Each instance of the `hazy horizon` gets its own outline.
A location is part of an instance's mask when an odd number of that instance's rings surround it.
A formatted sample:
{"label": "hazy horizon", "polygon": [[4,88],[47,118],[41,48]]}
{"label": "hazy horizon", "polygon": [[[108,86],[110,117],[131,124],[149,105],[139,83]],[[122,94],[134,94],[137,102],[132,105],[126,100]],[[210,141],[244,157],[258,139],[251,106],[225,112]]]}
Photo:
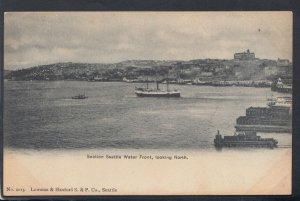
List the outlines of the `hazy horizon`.
{"label": "hazy horizon", "polygon": [[276,12],[271,12],[6,12],[4,19],[4,69],[13,70],[48,64],[69,62],[76,63],[102,63],[106,64],[122,62],[128,60],[182,60],[186,61],[197,59],[233,59],[233,53],[242,52],[248,49],[256,54],[257,58],[275,60],[279,58],[292,60],[292,12]]}

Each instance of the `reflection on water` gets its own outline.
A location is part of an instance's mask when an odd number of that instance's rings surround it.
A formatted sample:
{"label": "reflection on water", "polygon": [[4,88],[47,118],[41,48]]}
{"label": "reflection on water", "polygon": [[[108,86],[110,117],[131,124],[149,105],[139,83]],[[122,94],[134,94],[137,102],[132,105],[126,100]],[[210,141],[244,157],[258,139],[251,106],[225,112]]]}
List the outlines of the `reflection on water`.
{"label": "reflection on water", "polygon": [[[234,126],[237,117],[245,114],[245,108],[252,106],[266,106],[266,97],[272,93],[269,88],[220,87],[200,86],[171,85],[170,88],[176,88],[181,91],[182,98],[139,98],[134,96],[134,84],[113,82],[92,82],[58,81],[56,82],[6,82],[4,87],[5,91],[4,104],[4,143],[6,147],[25,149],[100,149],[104,148],[125,149],[213,149],[213,140],[217,130],[220,130],[223,134],[230,135],[234,134]],[[291,134],[272,134],[261,134],[262,137],[273,137],[277,139],[280,147],[291,147]],[[75,100],[70,98],[84,91],[89,98],[82,100]]]}

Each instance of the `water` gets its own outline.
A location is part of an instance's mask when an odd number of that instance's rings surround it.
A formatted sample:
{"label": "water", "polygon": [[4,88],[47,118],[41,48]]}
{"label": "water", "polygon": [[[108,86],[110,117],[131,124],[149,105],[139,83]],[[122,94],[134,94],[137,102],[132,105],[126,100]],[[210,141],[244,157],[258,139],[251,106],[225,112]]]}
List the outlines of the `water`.
{"label": "water", "polygon": [[[134,93],[134,87],[141,85],[132,83],[59,81],[55,82],[11,82],[5,82],[4,117],[4,189],[10,186],[24,188],[27,192],[4,192],[8,195],[49,195],[47,192],[31,192],[29,188],[72,187],[116,187],[120,195],[135,194],[198,194],[273,194],[287,194],[291,192],[291,134],[258,134],[264,137],[275,137],[279,142],[279,149],[259,148],[226,148],[217,151],[212,144],[217,130],[226,135],[233,135],[236,117],[245,114],[245,108],[252,106],[266,106],[266,95],[270,96],[270,89],[260,88],[196,86],[180,85],[171,85],[170,88],[181,90],[182,98],[137,98]],[[187,156],[188,160],[167,160],[87,159],[87,155],[122,155],[169,156]],[[75,100],[70,97],[85,92],[89,99]],[[68,192],[53,192],[50,195],[68,195]],[[90,195],[103,194],[89,192]],[[77,192],[70,192],[73,196]]]}
{"label": "water", "polygon": [[[193,149],[197,150],[206,149],[213,149],[213,139],[218,129],[223,134],[230,135],[234,134],[234,127],[237,116],[245,115],[245,109],[251,106],[266,106],[266,96],[270,96],[271,92],[269,88],[221,87],[183,85],[170,85],[171,89],[177,89],[181,91],[181,98],[140,98],[135,96],[134,87],[141,84],[114,82],[82,82],[76,81],[34,82],[14,82],[10,81],[4,83],[4,146],[15,149],[41,150],[78,149],[171,149]],[[279,147],[291,147],[291,134],[276,134],[259,134],[263,137],[275,137],[279,142]],[[71,97],[84,92],[90,98],[78,101],[70,98]],[[272,93],[274,97],[281,94]]]}

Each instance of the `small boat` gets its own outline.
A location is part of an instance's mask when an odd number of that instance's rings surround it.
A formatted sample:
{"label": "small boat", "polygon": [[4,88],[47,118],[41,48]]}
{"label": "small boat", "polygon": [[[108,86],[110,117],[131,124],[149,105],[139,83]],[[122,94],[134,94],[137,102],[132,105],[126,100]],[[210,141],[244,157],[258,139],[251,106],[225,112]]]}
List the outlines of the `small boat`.
{"label": "small boat", "polygon": [[86,94],[79,94],[77,95],[72,97],[72,99],[87,99],[88,97],[84,95]]}

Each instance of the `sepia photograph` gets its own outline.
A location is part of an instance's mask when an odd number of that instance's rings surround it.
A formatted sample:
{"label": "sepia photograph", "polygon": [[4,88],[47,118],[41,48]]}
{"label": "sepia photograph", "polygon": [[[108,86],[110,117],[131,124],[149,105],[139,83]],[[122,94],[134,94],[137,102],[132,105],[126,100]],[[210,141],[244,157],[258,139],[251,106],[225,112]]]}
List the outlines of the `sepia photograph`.
{"label": "sepia photograph", "polygon": [[292,187],[292,141],[293,25],[293,13],[288,11],[182,12],[99,12],[4,12],[3,137],[3,195],[8,196],[128,195],[290,195]]}

